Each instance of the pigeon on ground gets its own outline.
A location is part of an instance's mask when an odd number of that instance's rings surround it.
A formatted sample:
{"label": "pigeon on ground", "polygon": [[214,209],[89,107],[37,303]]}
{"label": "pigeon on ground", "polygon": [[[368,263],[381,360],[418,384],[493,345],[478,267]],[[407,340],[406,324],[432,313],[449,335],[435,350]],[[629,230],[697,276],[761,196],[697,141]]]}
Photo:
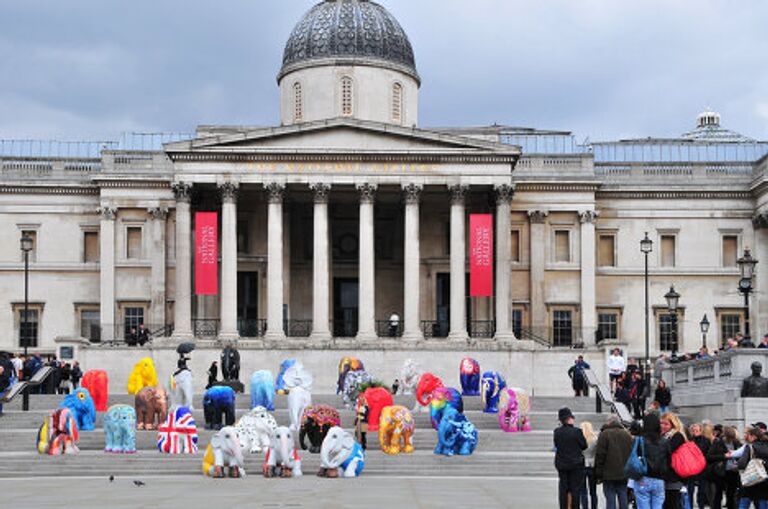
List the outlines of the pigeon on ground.
{"label": "pigeon on ground", "polygon": [[114,481],[114,476],[112,475],[109,476],[109,481],[112,482]]}
{"label": "pigeon on ground", "polygon": [[133,482],[135,486],[139,487],[144,486],[145,486],[145,483],[139,480],[134,480]]}

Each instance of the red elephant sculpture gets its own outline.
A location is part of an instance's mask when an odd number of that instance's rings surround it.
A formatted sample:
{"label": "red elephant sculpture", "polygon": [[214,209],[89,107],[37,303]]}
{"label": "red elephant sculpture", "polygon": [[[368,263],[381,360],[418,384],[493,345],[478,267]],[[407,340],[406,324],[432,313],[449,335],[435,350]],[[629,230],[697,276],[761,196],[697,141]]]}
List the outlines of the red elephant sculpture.
{"label": "red elephant sculpture", "polygon": [[419,404],[423,406],[429,405],[431,401],[433,391],[439,388],[443,388],[444,384],[440,378],[430,373],[424,373],[419,381],[416,392],[416,398]]}
{"label": "red elephant sculpture", "polygon": [[102,370],[89,370],[84,375],[81,382],[81,387],[88,390],[94,402],[96,411],[101,412],[106,412],[108,408],[108,377],[106,371]]}
{"label": "red elephant sculpture", "polygon": [[358,407],[366,405],[368,408],[368,432],[379,432],[379,425],[380,415],[383,408],[394,404],[392,394],[386,388],[380,387],[372,387],[365,390],[358,398]]}

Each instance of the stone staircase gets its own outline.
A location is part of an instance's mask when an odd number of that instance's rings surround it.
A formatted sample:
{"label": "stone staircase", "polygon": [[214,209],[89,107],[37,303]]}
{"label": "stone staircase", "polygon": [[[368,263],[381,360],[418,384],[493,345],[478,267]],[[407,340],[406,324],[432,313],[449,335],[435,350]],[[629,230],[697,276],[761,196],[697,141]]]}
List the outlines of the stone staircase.
{"label": "stone staircase", "polygon": [[[552,430],[557,426],[557,409],[568,405],[576,415],[577,421],[589,420],[599,429],[607,414],[594,414],[594,401],[590,398],[534,398],[531,418],[533,431],[529,433],[505,433],[499,428],[497,415],[482,413],[480,397],[464,397],[465,413],[478,429],[479,441],[475,454],[468,457],[446,457],[433,454],[437,433],[431,428],[428,411],[415,414],[416,428],[414,440],[415,452],[409,455],[387,456],[378,449],[378,436],[369,433],[365,475],[394,476],[439,476],[502,477],[517,476],[554,477],[552,442]],[[96,431],[81,432],[78,445],[81,451],[79,455],[52,457],[39,455],[35,450],[36,433],[45,416],[61,402],[62,396],[46,395],[31,395],[29,412],[22,412],[20,400],[6,406],[4,416],[0,418],[0,477],[59,476],[92,476],[201,475],[202,454],[213,432],[204,429],[201,395],[196,397],[194,415],[198,425],[200,452],[193,456],[165,456],[156,450],[156,431],[137,431],[137,453],[130,455],[104,454],[104,433],[101,427],[102,414],[98,415]],[[344,409],[339,396],[327,394],[313,395],[313,403],[329,404],[340,410],[343,427],[351,429],[354,419],[353,411]],[[306,475],[313,475],[319,467],[319,455],[302,451],[302,469]],[[274,414],[279,424],[288,425],[285,396],[276,396]],[[252,474],[260,473],[263,454],[246,454],[246,471]],[[250,395],[238,395],[237,404],[238,417],[249,410]],[[132,404],[134,397],[126,395],[110,395],[109,405],[120,403]],[[395,403],[413,408],[413,396],[395,396]]]}

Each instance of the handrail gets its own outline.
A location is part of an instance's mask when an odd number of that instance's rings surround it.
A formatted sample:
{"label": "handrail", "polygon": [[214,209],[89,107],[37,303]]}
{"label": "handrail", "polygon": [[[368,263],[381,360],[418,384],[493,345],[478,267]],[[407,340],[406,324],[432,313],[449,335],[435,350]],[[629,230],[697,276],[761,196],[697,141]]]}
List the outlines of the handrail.
{"label": "handrail", "polygon": [[601,383],[595,373],[590,369],[583,369],[584,373],[588,383],[591,387],[595,389],[596,399],[596,409],[599,414],[601,411],[601,404],[604,403],[610,407],[612,412],[618,415],[618,416],[625,425],[630,425],[634,420],[629,410],[624,403],[615,401],[609,387],[605,383]]}
{"label": "handrail", "polygon": [[29,389],[43,384],[54,371],[52,367],[48,366],[44,366],[37,371],[29,381],[19,381],[10,388],[0,400],[3,404],[11,402],[18,394],[23,392],[24,397],[23,404],[23,411],[29,411],[29,403],[28,399]]}

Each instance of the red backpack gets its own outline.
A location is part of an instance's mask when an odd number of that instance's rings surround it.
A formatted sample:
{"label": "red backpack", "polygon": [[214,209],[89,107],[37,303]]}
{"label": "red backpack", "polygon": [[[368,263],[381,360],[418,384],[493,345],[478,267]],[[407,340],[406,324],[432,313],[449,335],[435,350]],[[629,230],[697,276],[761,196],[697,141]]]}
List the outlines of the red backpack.
{"label": "red backpack", "polygon": [[706,459],[696,444],[692,441],[688,441],[678,448],[672,455],[672,469],[682,478],[686,478],[698,475],[703,472],[706,466]]}

